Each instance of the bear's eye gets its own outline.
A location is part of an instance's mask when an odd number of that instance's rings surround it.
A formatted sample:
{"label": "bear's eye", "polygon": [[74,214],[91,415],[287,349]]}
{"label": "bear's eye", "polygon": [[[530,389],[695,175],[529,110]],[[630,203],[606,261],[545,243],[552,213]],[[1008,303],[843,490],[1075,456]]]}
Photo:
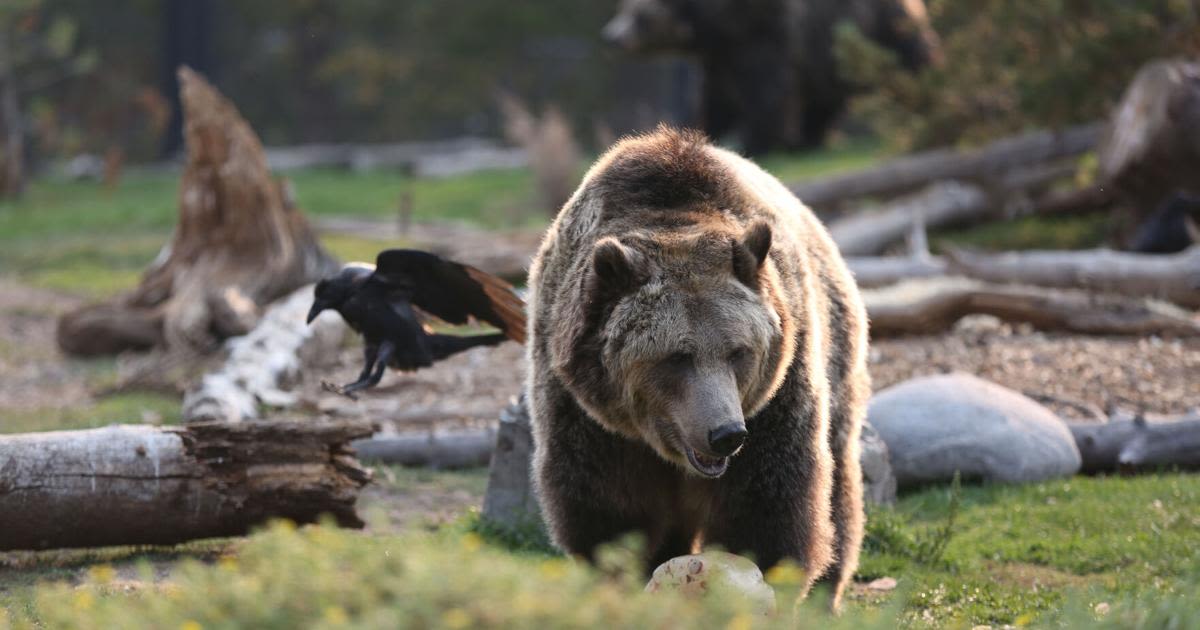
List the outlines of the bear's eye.
{"label": "bear's eye", "polygon": [[751,355],[751,350],[745,346],[739,347],[731,351],[728,356],[728,361],[731,363],[741,363],[749,359]]}
{"label": "bear's eye", "polygon": [[691,366],[693,362],[693,358],[691,354],[686,352],[676,352],[665,358],[662,363],[666,366],[673,369],[681,369]]}

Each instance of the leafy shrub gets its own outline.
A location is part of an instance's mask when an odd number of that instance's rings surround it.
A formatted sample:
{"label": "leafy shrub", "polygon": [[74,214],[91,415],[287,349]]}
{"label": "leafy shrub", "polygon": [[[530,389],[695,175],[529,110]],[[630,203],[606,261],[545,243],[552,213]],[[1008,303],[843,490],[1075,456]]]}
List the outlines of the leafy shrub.
{"label": "leafy shrub", "polygon": [[926,0],[932,22],[942,38],[944,62],[913,75],[902,71],[894,55],[869,41],[848,24],[838,30],[836,51],[844,77],[871,89],[853,102],[852,111],[901,149],[963,143],[978,143],[1031,128],[1078,123],[1106,117],[1137,69],[1151,58],[1200,54],[1200,4],[1195,0],[1052,0],[1041,2]]}

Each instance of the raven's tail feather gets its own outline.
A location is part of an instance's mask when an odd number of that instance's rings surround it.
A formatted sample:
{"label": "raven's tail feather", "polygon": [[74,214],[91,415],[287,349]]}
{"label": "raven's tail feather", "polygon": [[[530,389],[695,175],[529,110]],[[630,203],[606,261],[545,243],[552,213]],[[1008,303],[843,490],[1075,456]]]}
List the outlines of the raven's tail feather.
{"label": "raven's tail feather", "polygon": [[467,336],[459,336],[438,334],[428,335],[432,357],[435,362],[465,350],[479,346],[494,346],[509,339],[505,334],[494,334]]}

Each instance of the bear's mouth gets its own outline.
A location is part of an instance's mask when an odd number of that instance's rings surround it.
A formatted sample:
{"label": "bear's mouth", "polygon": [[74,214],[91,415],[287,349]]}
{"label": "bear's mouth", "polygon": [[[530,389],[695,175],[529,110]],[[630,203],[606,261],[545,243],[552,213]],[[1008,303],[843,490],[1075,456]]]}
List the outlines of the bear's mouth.
{"label": "bear's mouth", "polygon": [[718,458],[710,457],[698,453],[689,446],[685,446],[685,450],[687,458],[693,469],[702,475],[709,478],[716,478],[722,475],[726,471],[729,461],[729,457],[722,457]]}

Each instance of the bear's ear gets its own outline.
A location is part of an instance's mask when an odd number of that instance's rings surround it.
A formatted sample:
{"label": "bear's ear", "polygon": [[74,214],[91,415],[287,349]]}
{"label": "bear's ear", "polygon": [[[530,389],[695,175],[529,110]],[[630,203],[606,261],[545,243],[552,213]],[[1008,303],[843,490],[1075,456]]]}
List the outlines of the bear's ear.
{"label": "bear's ear", "polygon": [[620,243],[616,238],[604,237],[596,243],[593,250],[593,286],[608,295],[619,295],[631,290],[643,282],[646,262],[641,253]]}
{"label": "bear's ear", "polygon": [[772,232],[769,224],[760,221],[753,224],[747,231],[740,242],[735,242],[733,246],[733,266],[735,275],[745,284],[753,288],[757,288],[758,284],[757,280],[759,272],[766,259],[772,240]]}

